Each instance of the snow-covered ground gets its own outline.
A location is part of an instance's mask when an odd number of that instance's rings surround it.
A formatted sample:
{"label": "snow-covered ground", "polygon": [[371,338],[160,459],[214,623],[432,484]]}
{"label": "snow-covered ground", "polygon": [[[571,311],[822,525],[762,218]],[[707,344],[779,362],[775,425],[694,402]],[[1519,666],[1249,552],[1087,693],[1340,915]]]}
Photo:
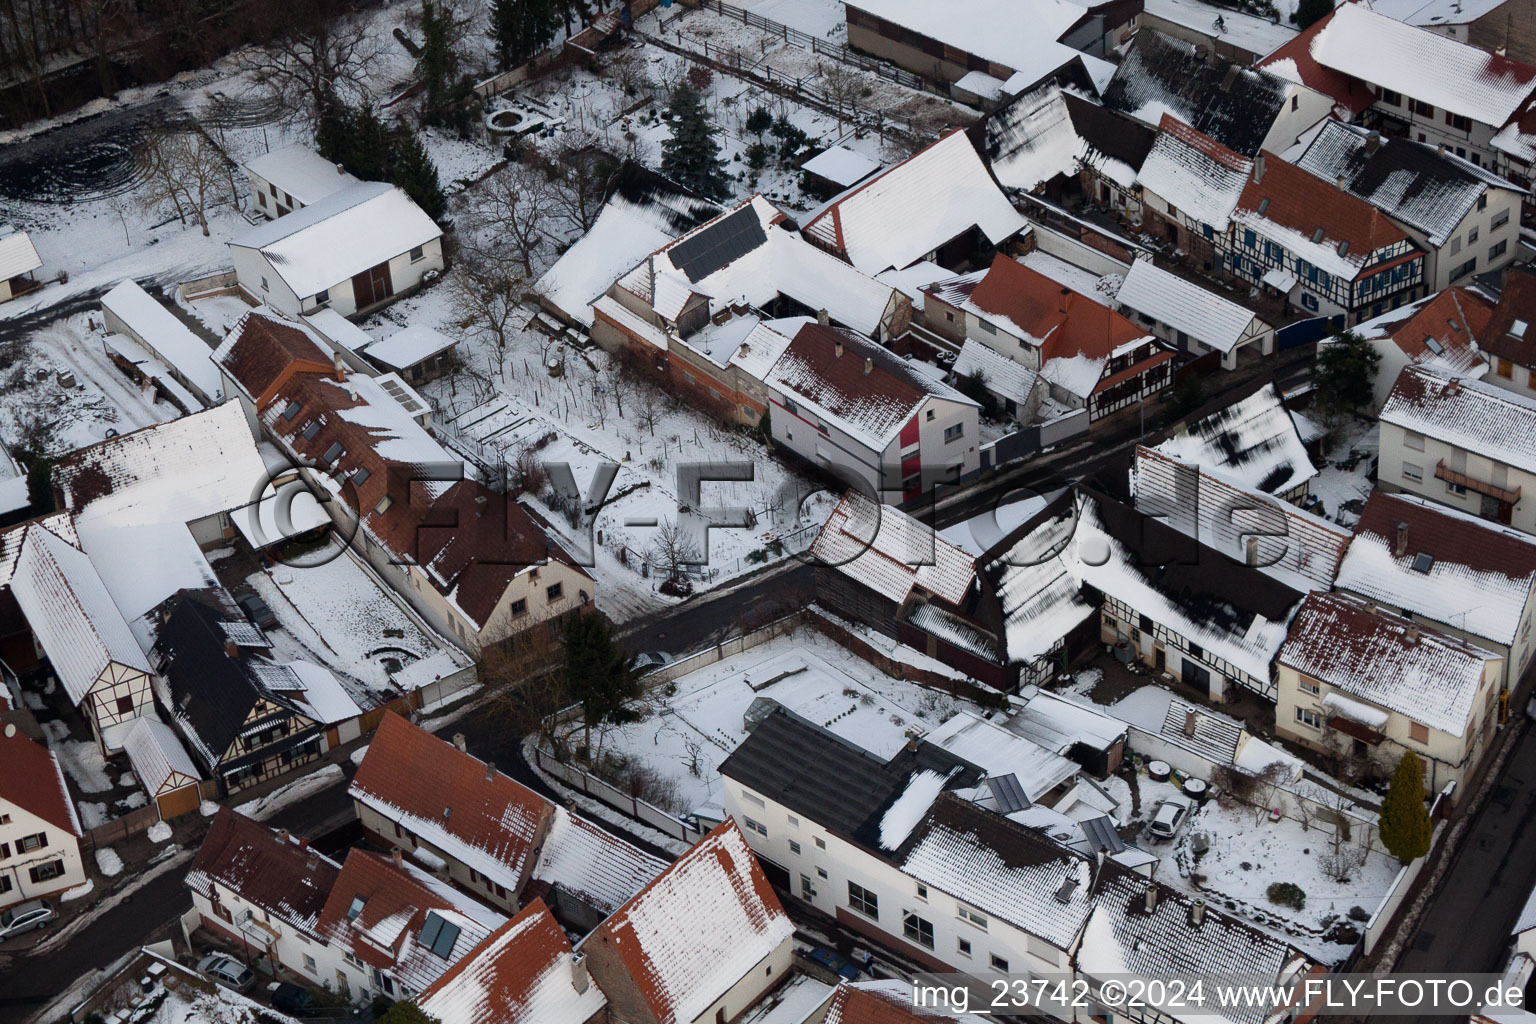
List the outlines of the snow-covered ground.
{"label": "snow-covered ground", "polygon": [[902,747],[907,729],[931,730],[967,703],[888,676],[814,629],[802,628],[789,637],[777,638],[675,680],[676,692],[658,689],[648,698],[644,721],[603,731],[601,752],[631,757],[673,782],[678,803],[689,809],[721,803],[719,765],[748,735],[743,718],[756,698],[769,698],[883,758],[893,756]]}
{"label": "snow-covered ground", "polygon": [[1372,490],[1372,483],[1369,477],[1379,450],[1379,429],[1375,420],[1352,420],[1339,429],[1337,438],[1327,450],[1327,465],[1320,467],[1319,474],[1308,484],[1308,491],[1322,500],[1325,516],[1345,526],[1352,526],[1358,521],[1361,507]]}
{"label": "snow-covered ground", "polygon": [[261,797],[236,805],[233,810],[258,820],[264,820],[284,808],[313,794],[345,780],[343,769],[337,764],[329,764],[299,777],[293,781]]}
{"label": "snow-covered ground", "polygon": [[41,723],[49,747],[79,792],[91,794],[110,792],[114,787],[107,772],[105,760],[98,747],[93,741],[70,739],[67,724],[57,719]]}
{"label": "snow-covered ground", "polygon": [[768,19],[780,22],[800,31],[840,43],[846,43],[846,12],[842,0],[740,0],[736,5]]}

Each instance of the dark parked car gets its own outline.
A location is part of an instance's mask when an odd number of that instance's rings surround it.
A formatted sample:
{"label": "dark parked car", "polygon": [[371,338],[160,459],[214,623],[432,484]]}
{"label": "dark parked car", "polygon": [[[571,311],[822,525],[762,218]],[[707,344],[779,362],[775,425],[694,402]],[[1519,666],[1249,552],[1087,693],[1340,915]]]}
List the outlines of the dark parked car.
{"label": "dark parked car", "polygon": [[274,1008],[287,1013],[300,1013],[313,1007],[314,1003],[313,993],[309,990],[288,982],[283,982],[278,984],[272,993],[271,1000]]}
{"label": "dark parked car", "polygon": [[263,629],[272,628],[278,626],[278,620],[275,614],[263,599],[254,592],[243,592],[236,597],[236,601],[245,614],[254,624]]}

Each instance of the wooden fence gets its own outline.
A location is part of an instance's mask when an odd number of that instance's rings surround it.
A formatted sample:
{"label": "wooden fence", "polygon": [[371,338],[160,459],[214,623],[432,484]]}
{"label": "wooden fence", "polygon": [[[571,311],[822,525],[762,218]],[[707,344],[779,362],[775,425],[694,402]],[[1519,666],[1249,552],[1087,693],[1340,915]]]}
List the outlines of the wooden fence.
{"label": "wooden fence", "polygon": [[696,843],[704,834],[700,828],[629,794],[607,782],[571,764],[564,763],[542,749],[535,747],[534,754],[537,767],[563,780],[574,788],[671,837],[690,844]]}

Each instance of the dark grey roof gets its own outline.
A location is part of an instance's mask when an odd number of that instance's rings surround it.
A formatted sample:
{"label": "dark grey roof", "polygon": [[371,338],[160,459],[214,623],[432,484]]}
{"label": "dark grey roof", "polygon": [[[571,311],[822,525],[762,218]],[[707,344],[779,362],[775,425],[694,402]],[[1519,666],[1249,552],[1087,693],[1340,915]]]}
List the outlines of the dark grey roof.
{"label": "dark grey roof", "polygon": [[1431,245],[1442,245],[1489,187],[1519,188],[1494,174],[1452,154],[1440,154],[1435,148],[1403,138],[1386,138],[1363,127],[1330,120],[1311,143],[1296,165],[1321,179],[1342,184],[1342,188],[1399,221],[1428,235]]}
{"label": "dark grey roof", "polygon": [[707,222],[720,214],[721,210],[718,204],[631,160],[626,160],[617,173],[609,192],[609,197],[616,195],[636,206],[651,209],[659,214],[675,235],[680,235]]}
{"label": "dark grey roof", "polygon": [[1156,131],[1147,125],[1069,92],[1063,92],[1063,98],[1078,136],[1096,152],[1120,161],[1139,171],[1156,138]]}
{"label": "dark grey roof", "polygon": [[746,203],[735,211],[706,228],[672,246],[667,252],[674,265],[681,269],[691,282],[697,282],[731,263],[766,242],[766,236],[757,212],[751,203]]}
{"label": "dark grey roof", "polygon": [[1145,111],[1166,111],[1218,142],[1249,158],[1257,154],[1286,101],[1289,84],[1268,72],[1225,62],[1211,63],[1195,54],[1193,46],[1145,28],[1139,31],[1103,95],[1104,106],[1131,116],[1146,116]]}

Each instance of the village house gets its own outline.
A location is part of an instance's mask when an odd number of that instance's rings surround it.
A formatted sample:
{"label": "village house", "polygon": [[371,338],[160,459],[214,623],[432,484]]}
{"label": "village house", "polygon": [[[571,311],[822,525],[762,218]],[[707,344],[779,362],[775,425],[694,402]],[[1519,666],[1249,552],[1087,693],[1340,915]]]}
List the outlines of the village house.
{"label": "village house", "polygon": [[900,163],[863,182],[809,215],[801,226],[803,237],[869,275],[903,269],[928,260],[953,270],[985,265],[993,253],[1029,227],[988,171],[966,131],[957,129]]}
{"label": "village house", "polygon": [[0,231],[0,302],[8,301],[41,287],[34,277],[34,272],[42,267],[43,262],[28,234],[23,231]]}
{"label": "village house", "polygon": [[0,909],[23,901],[51,895],[84,883],[85,871],[79,845],[83,832],[58,759],[46,746],[29,737],[9,721],[0,727]]}
{"label": "village house", "polygon": [[1536,401],[1483,381],[1445,375],[1417,365],[1403,369],[1381,412],[1377,485],[1385,490],[1413,492],[1458,510],[1536,534],[1536,501],[1523,499],[1525,488],[1536,486]]}
{"label": "village house", "polygon": [[756,425],[770,404],[763,378],[793,333],[791,326],[810,317],[878,339],[889,339],[905,331],[911,319],[911,300],[895,289],[874,280],[802,239],[766,199],[759,195],[662,247],[617,279],[592,305],[592,337],[607,349],[629,353],[643,365],[658,365],[669,381],[702,407],[748,426]]}
{"label": "village house", "polygon": [[1252,284],[1261,285],[1307,315],[1344,315],[1346,324],[1354,324],[1419,297],[1426,288],[1426,254],[1381,211],[1336,186],[1278,158],[1273,152],[1261,152],[1255,159],[1250,178],[1232,214],[1229,268],[1232,274]]}
{"label": "village house", "polygon": [[125,279],[101,298],[104,325],[108,333],[107,343],[120,365],[127,364],[137,379],[151,381],[185,412],[195,412],[223,401],[224,396],[220,374],[210,360],[210,348],[181,321],[131,279]]}
{"label": "village house", "polygon": [[482,1024],[493,1019],[500,1024],[596,1024],[607,1019],[607,999],[588,971],[584,954],[575,953],[565,933],[542,902],[536,899],[456,962],[424,991],[416,1002],[421,1010],[442,1024]]}
{"label": "village house", "polygon": [[1426,789],[1432,793],[1471,774],[1499,724],[1499,681],[1504,671],[1503,658],[1470,642],[1435,631],[1354,596],[1314,593],[1301,605],[1277,660],[1276,734],[1333,755],[1376,764],[1378,774],[1387,776],[1405,751],[1414,752],[1424,764]]}
{"label": "village house", "polygon": [[340,865],[285,830],[273,830],[225,806],[214,817],[185,879],[202,927],[251,955],[264,955],[316,985],[340,992],[346,979],[322,968],[324,941],[318,927],[320,914],[339,874]]}
{"label": "village house", "polygon": [[968,93],[988,95],[1015,85],[1010,91],[1028,89],[1077,60],[1090,75],[1105,75],[1103,59],[1141,8],[1135,0],[1105,0],[1078,5],[1057,0],[1039,5],[1029,19],[1020,19],[1009,5],[995,0],[979,5],[964,19],[948,18],[941,10],[918,0],[861,0],[846,6],[848,46],[894,63],[941,86],[952,84]]}
{"label": "village house", "polygon": [[124,735],[134,720],[153,711],[153,669],[89,556],[81,549],[73,518],[65,512],[10,529],[0,536],[0,631],[4,634],[5,656],[13,671],[24,672],[46,665],[48,674],[59,681],[71,705],[79,709],[102,752],[121,751]]}
{"label": "village house", "polygon": [[294,144],[264,153],[243,165],[250,187],[255,211],[272,221],[360,182],[339,164],[326,159],[305,144]]}
{"label": "village house", "polygon": [[397,848],[392,857],[354,848],[348,852],[316,919],[316,931],[324,942],[320,974],[336,980],[335,991],[363,1004],[380,995],[392,1000],[416,998],[505,923],[507,918],[405,861]]}
{"label": "village house", "polygon": [[1298,167],[1367,202],[1390,218],[1426,253],[1425,286],[1434,293],[1476,273],[1499,269],[1513,260],[1519,247],[1520,212],[1528,191],[1459,156],[1402,138],[1389,138],[1359,126],[1328,121],[1295,162]]}
{"label": "village house", "polygon": [[1092,421],[1145,400],[1168,385],[1173,355],[1150,334],[1111,309],[1000,253],[987,270],[939,282],[924,289],[924,318],[931,329],[954,340],[975,341],[1039,374],[1053,401],[1070,409],[1084,409]]}
{"label": "village house", "polygon": [[314,482],[323,475],[340,495],[326,506],[342,538],[432,626],[471,653],[532,628],[555,629],[561,619],[590,609],[595,580],[557,543],[524,505],[462,475],[462,465],[423,426],[429,407],[397,374],[374,377],[349,371],[335,351],[308,330],[255,310],[237,323],[213,357],[258,436],[272,440]]}
{"label": "village house", "polygon": [[1213,270],[1223,262],[1232,216],[1246,184],[1254,162],[1166,113],[1160,119],[1156,137],[1136,179],[1141,191],[1144,229],[1164,235],[1175,247],[1198,258],[1206,270]]}
{"label": "village house", "polygon": [[1304,436],[1297,418],[1288,410],[1273,382],[1264,381],[1244,394],[1234,395],[1208,411],[1202,410],[1160,436],[1153,437],[1151,447],[1164,454],[1215,473],[1238,486],[1271,495],[1296,504],[1302,504],[1318,471],[1308,452],[1307,443],[1315,438]]}
{"label": "village house", "polygon": [[1445,145],[1450,152],[1524,185],[1531,182],[1532,143],[1536,143],[1536,124],[1531,124],[1533,95],[1536,91],[1536,67],[1402,22],[1359,2],[1342,3],[1325,20],[1268,61],[1289,58],[1297,65],[1298,78],[1307,76],[1293,49],[1305,46],[1314,65],[1343,77],[1326,83],[1313,79],[1322,88],[1360,82],[1370,99],[1360,119],[1365,126],[1435,147]]}
{"label": "village house", "polygon": [[279,219],[249,229],[228,243],[239,288],[254,304],[264,304],[291,318],[328,307],[347,317],[366,313],[413,291],[444,267],[440,228],[399,189],[386,183],[359,181]]}
{"label": "village house", "polygon": [[1477,339],[1479,348],[1487,358],[1492,372],[1485,377],[1486,382],[1536,400],[1536,332],[1531,332],[1531,325],[1536,324],[1536,274],[1523,267],[1508,267],[1500,280],[1496,305],[1490,322]]}
{"label": "village house", "polygon": [[1467,640],[1502,658],[1499,680],[1503,693],[1512,692],[1536,656],[1533,621],[1536,617],[1536,538],[1413,495],[1374,491],[1366,504],[1339,570],[1337,587],[1445,634]]}
{"label": "village house", "polygon": [[713,1024],[734,1021],[790,976],[795,930],[736,823],[729,821],[719,825],[591,932],[576,946],[592,978],[609,1000],[611,1018],[631,1024]]}
{"label": "village house", "polygon": [[880,170],[880,162],[841,145],[830,145],[800,166],[802,187],[807,194],[826,201],[843,191],[856,185]]}
{"label": "village house", "polygon": [[[915,743],[887,763],[780,708],[760,721],[747,738],[721,765],[726,809],[763,861],[787,876],[790,892],[842,924],[934,971],[974,974],[1064,971],[1091,906],[1092,857],[1067,848],[1004,816],[1026,809],[1057,774],[1061,759],[990,723],[968,717],[959,724],[970,734],[980,721],[987,734],[968,736],[963,748],[995,756],[1012,749],[1032,752],[1014,760],[1017,771],[990,775],[939,745]],[[956,795],[956,789],[972,792],[998,808],[993,811]]]}
{"label": "village house", "polygon": [[[1373,387],[1373,410],[1380,411],[1404,367],[1417,365],[1462,378],[1483,379],[1490,369],[1483,353],[1483,345],[1494,337],[1490,327],[1495,308],[1479,291],[1457,285],[1364,322],[1353,330],[1354,335],[1370,344],[1379,355]],[[1332,339],[1322,339],[1318,347],[1335,343]]]}
{"label": "village house", "polygon": [[157,694],[209,777],[217,779],[223,792],[233,792],[298,770],[320,758],[327,750],[359,736],[361,711],[327,669],[304,663],[283,664],[274,659],[271,642],[246,618],[225,591],[185,592],[165,610],[156,645],[163,680]]}
{"label": "village house", "polygon": [[950,382],[957,390],[966,388],[978,379],[994,404],[990,415],[996,418],[1009,418],[1024,424],[1033,423],[1038,416],[1047,387],[1042,383],[1040,375],[1023,364],[990,348],[978,341],[966,339],[954,360],[949,377]]}
{"label": "village house", "polygon": [[818,601],[843,616],[867,625],[999,689],[1011,689],[1013,681],[999,634],[1001,616],[996,600],[979,586],[974,561],[969,555],[902,511],[882,505],[855,490],[848,491],[830,515],[808,551],[814,560]]}
{"label": "village house", "polygon": [[411,384],[419,384],[441,377],[454,363],[453,350],[458,342],[436,330],[420,324],[412,324],[380,340],[370,342],[360,348],[359,352],[384,373],[395,373]]}
{"label": "village house", "polygon": [[1157,128],[1169,115],[1243,158],[1251,158],[1265,149],[1282,150],[1292,145],[1305,131],[1329,114],[1332,103],[1328,98],[1266,70],[1251,68],[1197,52],[1197,47],[1147,27],[1138,30],[1103,93],[1104,106]]}
{"label": "village house", "polygon": [[569,926],[587,930],[623,904],[664,868],[662,863],[602,829],[579,818],[465,752],[462,746],[445,742],[393,714],[384,715],[349,791],[363,826],[378,841],[395,848],[481,900],[512,914],[539,897]]}
{"label": "village house", "polygon": [[1138,318],[1160,339],[1193,356],[1219,352],[1222,369],[1231,370],[1275,351],[1275,329],[1250,309],[1210,289],[1157,266],[1150,258],[1137,258],[1114,299],[1128,318]]}
{"label": "village house", "polygon": [[[1077,973],[1096,997],[1106,979],[1122,980],[1127,974],[1159,978],[1212,978],[1241,977],[1266,986],[1283,986],[1322,972],[1323,968],[1288,943],[1211,905],[1206,901],[1113,865],[1106,865],[1097,883],[1095,902],[1073,960]],[[1155,993],[1128,1017],[1106,1005],[1103,1011],[1118,1020],[1188,1022],[1216,1020],[1222,1024],[1263,1024],[1282,1014],[1301,1024],[1316,1017],[1309,1008],[1291,1009],[1260,999],[1252,1005],[1193,1008],[1174,997],[1161,997]]]}
{"label": "village house", "polygon": [[1373,0],[1372,10],[1416,27],[1525,63],[1536,63],[1536,34],[1532,30],[1532,17],[1536,17],[1536,8],[1527,0]]}
{"label": "village house", "polygon": [[764,378],[770,393],[772,439],[775,443],[882,503],[897,503],[945,483],[968,479],[980,468],[978,403],[883,347],[851,331],[814,323],[801,326]]}

